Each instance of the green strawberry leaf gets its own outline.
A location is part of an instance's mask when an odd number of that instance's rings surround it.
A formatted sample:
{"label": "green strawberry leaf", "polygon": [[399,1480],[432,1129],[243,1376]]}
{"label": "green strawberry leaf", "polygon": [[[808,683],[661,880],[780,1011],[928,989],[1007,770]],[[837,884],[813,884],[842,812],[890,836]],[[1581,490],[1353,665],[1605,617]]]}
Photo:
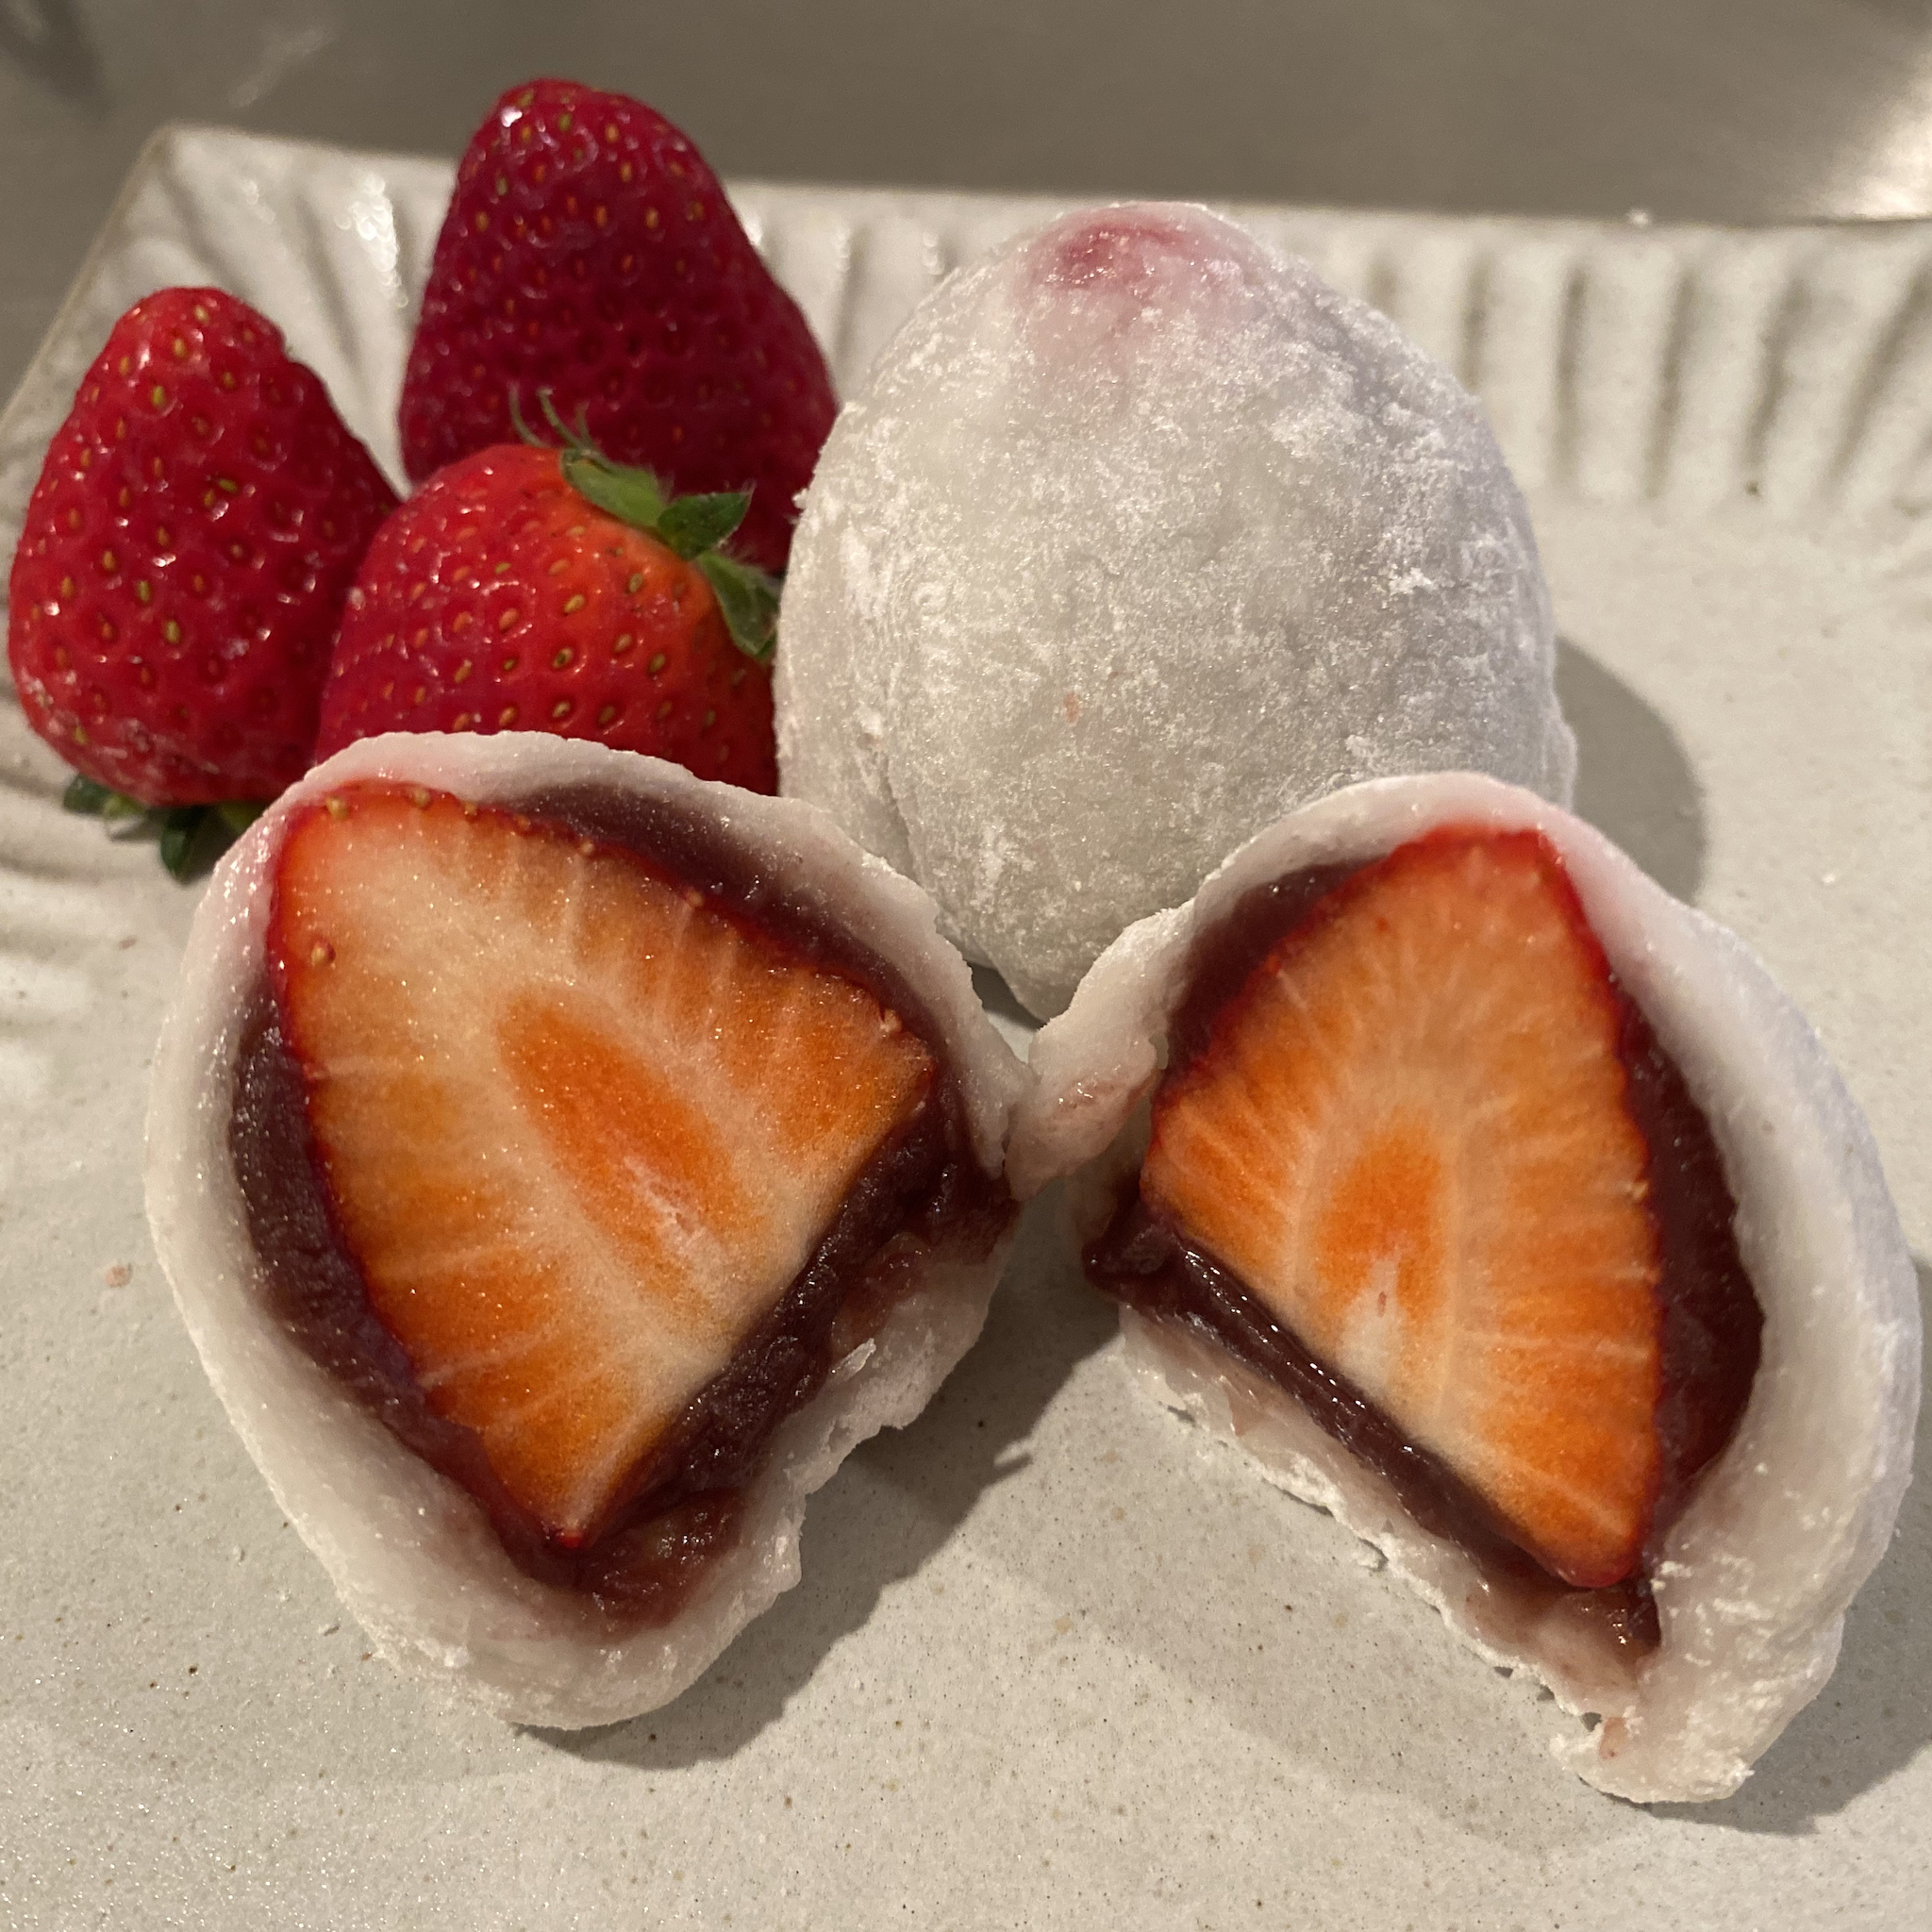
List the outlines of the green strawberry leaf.
{"label": "green strawberry leaf", "polygon": [[647,470],[614,464],[597,456],[574,448],[559,453],[559,464],[565,482],[593,505],[625,523],[655,536],[667,508],[665,493],[658,479]]}
{"label": "green strawberry leaf", "polygon": [[230,801],[213,805],[157,809],[150,816],[159,824],[159,853],[164,865],[175,879],[186,881],[205,874],[266,808],[265,802]]}
{"label": "green strawberry leaf", "polygon": [[538,391],[539,403],[545,419],[557,435],[563,448],[586,454],[597,454],[588,433],[588,405],[580,405],[575,427],[564,423],[555,406],[552,390],[544,386]]}
{"label": "green strawberry leaf", "polygon": [[212,808],[231,839],[238,838],[268,808],[266,801],[224,801]]}
{"label": "green strawberry leaf", "polygon": [[508,400],[513,424],[525,443],[557,449],[559,470],[566,484],[598,509],[658,540],[682,560],[695,563],[708,578],[735,644],[756,662],[769,662],[774,648],[779,586],[775,577],[719,549],[740,526],[750,504],[750,491],[671,495],[663,482],[648,469],[613,462],[591,444],[583,414],[575,427],[564,422],[547,387],[536,391],[545,422],[558,440],[553,445],[527,425],[513,388]]}
{"label": "green strawberry leaf", "polygon": [[139,800],[119,792],[83,774],[75,774],[69,781],[62,797],[63,808],[77,814],[98,816],[110,823],[145,817],[150,808]]}
{"label": "green strawberry leaf", "polygon": [[170,808],[160,814],[159,855],[164,867],[176,880],[186,880],[190,875],[206,812],[202,806]]}
{"label": "green strawberry leaf", "polygon": [[736,645],[756,662],[768,662],[774,651],[779,585],[763,571],[716,551],[707,551],[695,559],[710,585]]}
{"label": "green strawberry leaf", "polygon": [[723,544],[736,530],[749,508],[750,491],[687,495],[669,501],[658,520],[656,532],[659,539],[681,558],[688,560]]}
{"label": "green strawberry leaf", "polygon": [[564,423],[555,406],[553,392],[547,386],[540,388],[537,392],[541,412],[558,440],[555,444],[532,427],[523,414],[518,388],[512,383],[507,394],[508,413],[519,440],[528,445],[542,448],[557,447],[584,454],[598,454],[588,438],[587,407],[580,407],[577,425],[574,428]]}
{"label": "green strawberry leaf", "polygon": [[76,773],[63,791],[62,804],[68,811],[100,817],[109,824],[137,821],[142,828],[157,832],[160,860],[174,877],[186,881],[209,869],[233,841],[266,809],[266,801],[229,801],[210,806],[150,807]]}
{"label": "green strawberry leaf", "polygon": [[121,796],[108,787],[80,774],[75,774],[69,780],[62,796],[63,809],[78,814],[101,816],[110,803]]}

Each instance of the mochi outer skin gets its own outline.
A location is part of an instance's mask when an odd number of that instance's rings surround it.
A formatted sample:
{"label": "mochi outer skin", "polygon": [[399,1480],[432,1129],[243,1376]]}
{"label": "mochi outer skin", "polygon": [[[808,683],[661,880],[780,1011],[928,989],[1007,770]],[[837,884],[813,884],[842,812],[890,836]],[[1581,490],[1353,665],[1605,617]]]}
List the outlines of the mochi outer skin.
{"label": "mochi outer skin", "polygon": [[806,1502],[857,1444],[884,1426],[910,1423],[979,1333],[1007,1247],[980,1259],[937,1252],[878,1333],[837,1365],[818,1396],[781,1425],[747,1498],[745,1529],[671,1624],[618,1637],[585,1597],[532,1580],[512,1564],[474,1498],[406,1447],[308,1355],[266,1306],[226,1140],[243,1011],[261,979],[273,867],[292,813],[323,793],[357,780],[394,779],[506,807],[560,786],[590,784],[675,803],[709,822],[901,973],[923,1000],[961,1091],[976,1158],[995,1175],[1024,1072],[984,1017],[958,953],[938,935],[926,895],[858,849],[816,808],[703,781],[663,761],[543,735],[392,735],[357,742],[307,775],[225,857],[199,908],[155,1067],[146,1138],[146,1202],[157,1249],[208,1376],[252,1457],[376,1648],[399,1668],[439,1679],[516,1723],[575,1727],[621,1720],[665,1704],[696,1679],[743,1626],[799,1579],[798,1535]]}
{"label": "mochi outer skin", "polygon": [[1654,1575],[1662,1643],[1634,1673],[1571,1628],[1524,1616],[1454,1543],[1423,1531],[1388,1490],[1277,1388],[1197,1335],[1123,1310],[1128,1361],[1150,1393],[1247,1449],[1272,1482],[1332,1513],[1366,1541],[1490,1663],[1533,1671],[1569,1711],[1601,1717],[1595,1728],[1552,1740],[1557,1756],[1597,1789],[1641,1802],[1725,1797],[1834,1669],[1846,1607],[1885,1549],[1907,1482],[1920,1393],[1922,1334],[1915,1273],[1868,1126],[1807,1023],[1739,939],[1667,894],[1595,830],[1529,792],[1472,774],[1448,774],[1362,783],[1280,821],[1230,858],[1191,904],[1133,925],[1096,962],[1068,1010],[1038,1034],[1031,1059],[1040,1080],[1018,1123],[1008,1174],[1023,1194],[1076,1169],[1073,1210],[1084,1241],[1100,1232],[1140,1158],[1170,1020],[1185,992],[1190,949],[1252,889],[1308,866],[1364,863],[1441,824],[1538,829],[1559,852],[1618,978],[1644,1012],[1709,1122],[1737,1203],[1736,1239],[1764,1315],[1761,1363],[1735,1437],[1707,1469],[1662,1544]]}
{"label": "mochi outer skin", "polygon": [[1475,401],[1383,317],[1204,208],[1150,203],[1069,215],[953,276],[923,302],[837,421],[803,505],[785,591],[775,683],[781,790],[821,804],[862,844],[925,886],[970,957],[996,967],[1036,1015],[1058,1012],[1096,955],[1133,920],[1185,899],[1232,848],[1289,809],[1357,779],[1422,770],[1479,769],[1567,803],[1575,749],[1554,695],[1552,616],[1525,508]]}

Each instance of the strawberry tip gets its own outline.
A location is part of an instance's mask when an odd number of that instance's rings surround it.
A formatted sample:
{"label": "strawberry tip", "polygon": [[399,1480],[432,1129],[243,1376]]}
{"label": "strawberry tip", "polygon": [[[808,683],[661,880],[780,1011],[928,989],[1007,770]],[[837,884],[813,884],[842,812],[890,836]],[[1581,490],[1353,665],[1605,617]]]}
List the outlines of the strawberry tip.
{"label": "strawberry tip", "polygon": [[779,595],[778,581],[763,571],[716,550],[706,551],[694,559],[709,584],[735,644],[755,662],[767,663],[774,653]]}

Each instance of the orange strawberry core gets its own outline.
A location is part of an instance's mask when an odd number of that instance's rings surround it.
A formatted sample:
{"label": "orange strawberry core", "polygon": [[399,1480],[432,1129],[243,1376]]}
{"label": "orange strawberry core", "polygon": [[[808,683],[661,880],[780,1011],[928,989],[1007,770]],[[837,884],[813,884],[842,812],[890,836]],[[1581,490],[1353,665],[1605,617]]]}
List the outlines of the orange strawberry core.
{"label": "orange strawberry core", "polygon": [[1346,1171],[1340,1174],[1317,1214],[1311,1243],[1314,1273],[1338,1286],[1343,1319],[1373,1288],[1376,1306],[1359,1315],[1377,1322],[1387,1320],[1391,1298],[1408,1323],[1424,1328],[1441,1319],[1441,1304],[1451,1266],[1446,1223],[1452,1207],[1449,1174],[1426,1122],[1412,1117],[1370,1133]]}
{"label": "orange strawberry core", "polygon": [[687,1409],[772,1312],[817,1249],[866,1163],[916,1112],[937,1074],[933,1054],[867,988],[791,948],[635,854],[439,793],[374,783],[348,788],[296,816],[280,854],[268,953],[289,1046],[306,1079],[308,1115],[333,1214],[378,1320],[401,1346],[435,1414],[471,1429],[508,1494],[566,1548],[591,1541]]}

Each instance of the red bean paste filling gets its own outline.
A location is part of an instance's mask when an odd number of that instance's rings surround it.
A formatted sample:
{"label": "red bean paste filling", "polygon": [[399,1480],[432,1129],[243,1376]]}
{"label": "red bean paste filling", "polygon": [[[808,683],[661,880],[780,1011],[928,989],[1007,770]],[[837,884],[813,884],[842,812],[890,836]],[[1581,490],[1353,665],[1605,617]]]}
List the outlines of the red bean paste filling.
{"label": "red bean paste filling", "polygon": [[[1405,1509],[1425,1530],[1460,1543],[1487,1577],[1533,1610],[1565,1597],[1621,1651],[1641,1655],[1661,1641],[1650,1577],[1657,1553],[1703,1470],[1731,1438],[1747,1401],[1759,1359],[1762,1313],[1736,1245],[1734,1201],[1709,1125],[1643,1013],[1612,975],[1628,1109],[1648,1148],[1649,1202],[1659,1236],[1663,1386],[1657,1418],[1663,1474],[1642,1563],[1632,1576],[1604,1590],[1578,1590],[1549,1574],[1510,1539],[1491,1507],[1441,1458],[1411,1442],[1360,1390],[1317,1358],[1244,1283],[1166,1218],[1151,1211],[1131,1183],[1104,1235],[1084,1255],[1094,1285],[1151,1318],[1200,1335],[1291,1394],[1326,1431],[1391,1484]],[[1226,920],[1199,941],[1189,963],[1189,987],[1170,1034],[1170,1070],[1185,1068],[1206,1046],[1215,1019],[1278,943],[1359,867],[1333,865],[1305,869],[1245,895]]]}
{"label": "red bean paste filling", "polygon": [[675,806],[584,787],[515,800],[513,808],[658,864],[808,961],[865,987],[934,1051],[941,1071],[914,1115],[868,1162],[814,1254],[726,1368],[692,1399],[676,1427],[634,1471],[606,1529],[587,1547],[565,1548],[496,1479],[475,1430],[434,1413],[400,1345],[378,1320],[331,1208],[307,1113],[306,1090],[264,976],[245,1018],[234,1081],[228,1143],[268,1303],[311,1357],[363,1401],[400,1441],[477,1498],[512,1561],[531,1577],[589,1596],[625,1627],[661,1624],[676,1615],[711,1563],[736,1544],[772,1432],[819,1391],[834,1364],[880,1327],[933,1249],[964,1257],[987,1255],[1018,1210],[1003,1182],[985,1175],[975,1157],[957,1078],[937,1044],[942,1036],[928,1008],[892,966],[831,925],[818,907],[710,826]]}

